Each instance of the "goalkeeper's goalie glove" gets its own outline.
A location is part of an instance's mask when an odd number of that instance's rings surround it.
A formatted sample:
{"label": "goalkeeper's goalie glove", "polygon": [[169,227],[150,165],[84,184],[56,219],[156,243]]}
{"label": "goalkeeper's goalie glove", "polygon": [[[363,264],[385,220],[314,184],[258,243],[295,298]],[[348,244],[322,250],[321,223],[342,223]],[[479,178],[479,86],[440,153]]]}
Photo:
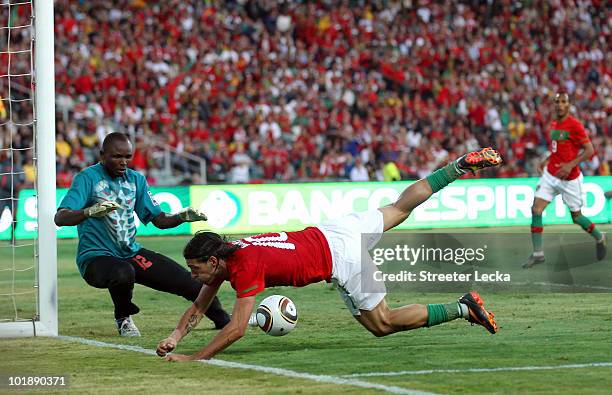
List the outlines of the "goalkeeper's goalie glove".
{"label": "goalkeeper's goalie glove", "polygon": [[92,206],[88,207],[84,209],[84,215],[89,218],[90,217],[98,218],[104,216],[121,207],[118,203],[111,201],[102,201],[104,202],[97,203]]}
{"label": "goalkeeper's goalie glove", "polygon": [[202,212],[198,210],[191,207],[186,207],[178,212],[177,214],[180,219],[186,222],[202,221],[206,221],[207,220],[207,216]]}

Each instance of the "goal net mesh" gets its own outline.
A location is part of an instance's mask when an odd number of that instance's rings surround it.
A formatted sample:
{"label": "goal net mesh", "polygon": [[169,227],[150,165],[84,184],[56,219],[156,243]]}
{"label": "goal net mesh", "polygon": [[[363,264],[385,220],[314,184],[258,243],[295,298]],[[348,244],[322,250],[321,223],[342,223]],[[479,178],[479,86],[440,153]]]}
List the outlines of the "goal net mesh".
{"label": "goal net mesh", "polygon": [[33,56],[34,42],[34,14],[32,1],[0,0],[0,253],[0,324],[4,322],[34,321],[38,319],[37,240],[21,240],[15,237],[18,227],[26,225],[18,223],[17,210],[36,210],[36,200],[33,208],[19,201],[19,191],[24,188],[36,188],[36,134],[34,118],[34,60]]}

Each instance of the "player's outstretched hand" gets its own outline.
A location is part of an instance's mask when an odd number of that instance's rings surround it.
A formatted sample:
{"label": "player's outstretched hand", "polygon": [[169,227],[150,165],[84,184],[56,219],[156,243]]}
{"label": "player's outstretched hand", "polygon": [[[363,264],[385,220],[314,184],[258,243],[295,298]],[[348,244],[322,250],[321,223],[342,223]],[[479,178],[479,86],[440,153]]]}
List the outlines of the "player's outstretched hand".
{"label": "player's outstretched hand", "polygon": [[572,171],[573,167],[571,163],[564,163],[559,165],[559,169],[556,175],[558,178],[562,179],[566,179]]}
{"label": "player's outstretched hand", "polygon": [[159,342],[157,347],[156,352],[158,356],[162,357],[166,356],[167,353],[170,352],[175,349],[177,343],[175,339],[171,337],[169,337]]}
{"label": "player's outstretched hand", "polygon": [[198,210],[191,207],[186,207],[178,212],[178,217],[184,221],[186,222],[205,221],[207,220],[207,216],[202,212]]}
{"label": "player's outstretched hand", "polygon": [[102,201],[104,202],[97,203],[92,206],[88,207],[84,209],[84,215],[89,218],[90,217],[98,218],[104,216],[121,207],[118,203],[111,201]]}
{"label": "player's outstretched hand", "polygon": [[194,359],[190,356],[182,354],[174,354],[166,356],[165,360],[169,362],[177,362],[190,361]]}

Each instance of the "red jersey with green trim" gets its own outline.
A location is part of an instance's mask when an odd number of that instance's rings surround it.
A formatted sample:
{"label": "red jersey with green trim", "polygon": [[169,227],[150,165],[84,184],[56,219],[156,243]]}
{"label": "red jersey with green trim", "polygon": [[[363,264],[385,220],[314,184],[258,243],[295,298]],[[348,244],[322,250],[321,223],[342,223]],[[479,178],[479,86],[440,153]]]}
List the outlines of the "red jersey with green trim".
{"label": "red jersey with green trim", "polygon": [[[568,115],[563,121],[559,122],[555,120],[551,122],[550,129],[550,139],[551,143],[550,148],[551,155],[547,167],[548,172],[554,176],[558,173],[560,166],[565,163],[573,161],[578,155],[583,145],[590,141],[585,131],[583,124],[571,115]],[[580,176],[580,171],[579,166],[574,166],[566,180],[572,180]]]}
{"label": "red jersey with green trim", "polygon": [[241,247],[226,260],[229,273],[229,280],[238,298],[256,295],[261,292],[267,287],[278,286],[292,286],[299,287],[325,280],[330,282],[332,270],[332,258],[327,240],[320,230],[314,227],[310,227],[300,231],[263,234],[242,239],[235,242]]}

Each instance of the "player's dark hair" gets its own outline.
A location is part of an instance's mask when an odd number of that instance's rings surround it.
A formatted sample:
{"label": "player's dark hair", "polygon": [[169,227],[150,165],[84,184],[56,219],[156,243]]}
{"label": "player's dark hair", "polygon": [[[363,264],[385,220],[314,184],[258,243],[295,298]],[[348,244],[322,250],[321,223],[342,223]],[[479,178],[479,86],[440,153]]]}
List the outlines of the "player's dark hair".
{"label": "player's dark hair", "polygon": [[216,233],[207,231],[198,231],[186,245],[183,251],[183,255],[185,259],[198,259],[204,261],[208,260],[209,257],[214,256],[220,259],[225,259],[227,258],[240,248],[239,245],[230,243],[228,239]]}
{"label": "player's dark hair", "polygon": [[104,139],[102,146],[102,152],[104,152],[108,150],[112,144],[115,144],[115,142],[130,142],[129,138],[126,134],[118,132],[115,132],[108,134]]}

